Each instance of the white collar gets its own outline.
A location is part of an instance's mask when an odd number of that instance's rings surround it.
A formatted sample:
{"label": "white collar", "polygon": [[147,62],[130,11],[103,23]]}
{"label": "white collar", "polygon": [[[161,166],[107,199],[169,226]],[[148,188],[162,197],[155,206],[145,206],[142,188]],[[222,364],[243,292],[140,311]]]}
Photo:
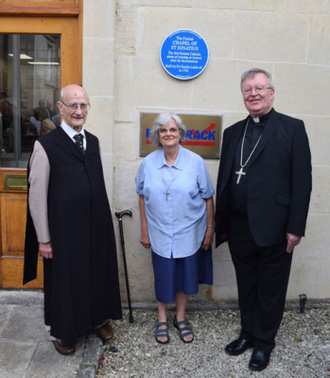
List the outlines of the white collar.
{"label": "white collar", "polygon": [[[64,130],[71,139],[74,139],[74,136],[79,133],[77,132],[71,127],[66,124],[64,120],[63,120],[61,124],[62,129]],[[85,133],[83,125],[82,128],[80,132],[84,137],[85,140]]]}

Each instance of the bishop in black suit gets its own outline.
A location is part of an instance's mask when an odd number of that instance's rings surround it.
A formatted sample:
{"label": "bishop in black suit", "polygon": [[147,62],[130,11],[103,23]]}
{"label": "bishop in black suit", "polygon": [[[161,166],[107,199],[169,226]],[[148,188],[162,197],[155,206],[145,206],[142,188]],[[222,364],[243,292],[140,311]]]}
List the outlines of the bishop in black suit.
{"label": "bishop in black suit", "polygon": [[260,371],[267,367],[271,352],[275,346],[275,337],[283,315],[293,251],[304,235],[312,185],[311,174],[311,158],[308,140],[303,121],[288,116],[277,112],[273,109],[274,85],[270,73],[260,69],[252,69],[242,74],[241,87],[244,103],[249,113],[248,117],[226,129],[224,133],[217,187],[216,212],[216,247],[227,240],[236,272],[241,320],[241,332],[238,338],[226,346],[225,351],[231,355],[239,355],[249,348],[254,348],[249,365],[250,369]]}

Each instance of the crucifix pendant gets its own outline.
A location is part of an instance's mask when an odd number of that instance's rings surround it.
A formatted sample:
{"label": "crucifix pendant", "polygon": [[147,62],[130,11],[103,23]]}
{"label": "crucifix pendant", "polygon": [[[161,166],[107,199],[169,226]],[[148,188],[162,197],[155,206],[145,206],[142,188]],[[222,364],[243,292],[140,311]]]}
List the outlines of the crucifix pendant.
{"label": "crucifix pendant", "polygon": [[239,184],[240,180],[242,175],[246,175],[245,171],[244,173],[243,171],[243,167],[241,167],[240,170],[235,172],[235,174],[239,175],[238,176],[236,184]]}
{"label": "crucifix pendant", "polygon": [[166,196],[166,201],[168,201],[168,195],[170,195],[170,194],[167,189],[165,193],[164,193]]}

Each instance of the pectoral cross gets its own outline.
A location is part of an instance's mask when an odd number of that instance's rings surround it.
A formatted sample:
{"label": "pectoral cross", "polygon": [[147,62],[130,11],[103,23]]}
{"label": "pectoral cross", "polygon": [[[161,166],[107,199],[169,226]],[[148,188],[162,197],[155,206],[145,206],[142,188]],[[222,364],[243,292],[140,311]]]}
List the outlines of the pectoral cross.
{"label": "pectoral cross", "polygon": [[164,194],[166,195],[166,201],[168,201],[168,195],[170,195],[170,193],[168,192],[168,188]]}
{"label": "pectoral cross", "polygon": [[243,171],[243,167],[241,167],[240,170],[235,172],[235,174],[239,175],[238,176],[236,184],[239,184],[240,180],[242,175],[246,175],[245,171],[244,173]]}

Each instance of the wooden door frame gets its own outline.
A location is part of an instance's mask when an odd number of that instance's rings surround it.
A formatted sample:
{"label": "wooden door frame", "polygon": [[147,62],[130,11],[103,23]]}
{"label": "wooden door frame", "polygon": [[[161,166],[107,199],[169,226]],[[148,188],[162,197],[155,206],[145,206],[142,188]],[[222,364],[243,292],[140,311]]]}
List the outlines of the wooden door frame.
{"label": "wooden door frame", "polygon": [[82,14],[83,4],[83,0],[59,1],[32,1],[34,0],[16,1],[0,0],[0,15],[3,16],[20,16],[24,17],[29,16],[33,17],[37,16],[50,17],[48,16],[61,17],[78,17]]}
{"label": "wooden door frame", "polygon": [[70,84],[82,84],[83,30],[83,0],[67,1],[49,1],[45,2],[27,1],[0,1],[0,33],[11,34],[55,34],[61,36],[61,88]]}
{"label": "wooden door frame", "polygon": [[[82,84],[82,70],[83,10],[83,0],[63,1],[0,1],[0,33],[5,34],[29,34],[60,35],[61,39],[61,77],[60,84],[62,88],[70,84]],[[1,246],[0,257],[0,288],[43,288],[43,283],[42,258],[39,256],[38,267],[38,278],[23,287],[22,284],[24,259],[22,255],[23,251],[19,252],[11,262],[9,258],[3,258],[2,254],[3,244],[1,233],[5,228],[1,205],[5,206],[5,201],[10,201],[15,193],[26,202],[26,191],[15,192],[5,190],[1,184],[1,178],[4,173],[26,173],[26,170],[21,170],[4,168],[0,168],[0,196],[4,195],[4,198],[0,197],[0,242]],[[25,223],[22,230],[20,237],[24,238],[25,232]]]}

